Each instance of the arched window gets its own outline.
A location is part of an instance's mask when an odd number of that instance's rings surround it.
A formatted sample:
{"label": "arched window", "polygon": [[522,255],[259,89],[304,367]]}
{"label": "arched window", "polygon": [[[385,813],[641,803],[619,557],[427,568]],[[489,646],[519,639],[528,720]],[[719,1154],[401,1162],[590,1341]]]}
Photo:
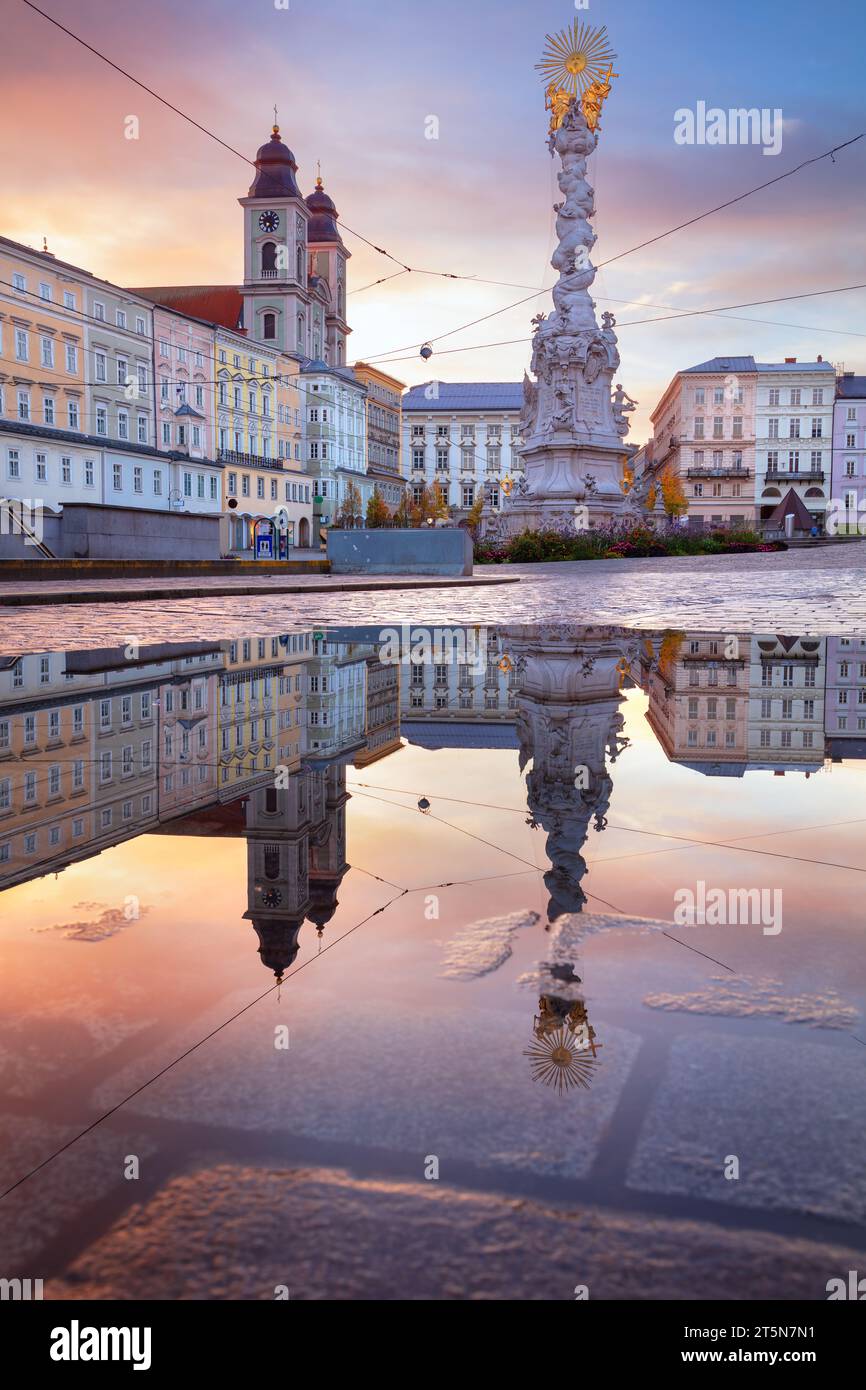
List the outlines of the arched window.
{"label": "arched window", "polygon": [[279,878],[280,866],[280,860],[279,847],[274,845],[266,845],[264,849],[263,860],[264,877],[269,880],[273,881]]}
{"label": "arched window", "polygon": [[265,796],[265,810],[267,814],[276,814],[278,810],[278,804],[276,788],[267,788]]}
{"label": "arched window", "polygon": [[304,315],[298,312],[297,319],[297,346],[300,351],[304,352],[304,342],[305,334]]}
{"label": "arched window", "polygon": [[263,274],[275,276],[276,272],[277,248],[275,243],[268,241],[262,244],[261,253],[261,265]]}
{"label": "arched window", "polygon": [[304,266],[304,261],[305,255],[303,245],[298,245],[297,250],[297,280],[303,285],[305,281]]}
{"label": "arched window", "polygon": [[344,312],[344,291],[342,282],[340,281],[337,288],[337,310],[340,317],[342,317]]}
{"label": "arched window", "polygon": [[263,338],[266,340],[272,340],[276,338],[276,315],[273,313],[265,313],[263,316]]}

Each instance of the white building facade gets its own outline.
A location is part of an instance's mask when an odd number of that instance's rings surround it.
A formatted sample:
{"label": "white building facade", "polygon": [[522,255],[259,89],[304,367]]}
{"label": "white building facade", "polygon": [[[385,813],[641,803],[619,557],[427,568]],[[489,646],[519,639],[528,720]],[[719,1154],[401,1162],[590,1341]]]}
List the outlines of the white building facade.
{"label": "white building facade", "polygon": [[357,381],[349,368],[330,367],[322,360],[310,360],[303,365],[299,380],[305,418],[305,468],[314,482],[315,531],[324,526],[332,526],[356,489],[356,516],[364,519],[368,502],[374,488],[374,480],[367,477],[366,387]]}
{"label": "white building facade", "polygon": [[766,522],[792,489],[802,502],[820,531],[824,530],[826,513],[831,495],[831,464],[835,382],[833,365],[820,358],[813,362],[800,362],[792,358],[780,363],[756,363],[757,379],[755,418],[755,497],[759,521]]}
{"label": "white building facade", "polygon": [[448,383],[435,381],[411,388],[403,397],[403,466],[410,488],[411,502],[419,504],[426,486],[438,485],[453,512],[465,515],[486,490],[492,507],[499,508],[511,482],[523,471],[517,451],[519,419],[523,403],[521,383]]}

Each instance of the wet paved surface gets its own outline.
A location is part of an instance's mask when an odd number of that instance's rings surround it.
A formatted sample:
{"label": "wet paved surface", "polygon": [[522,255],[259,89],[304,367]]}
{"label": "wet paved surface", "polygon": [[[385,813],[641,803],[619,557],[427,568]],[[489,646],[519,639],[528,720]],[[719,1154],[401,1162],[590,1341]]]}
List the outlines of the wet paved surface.
{"label": "wet paved surface", "polygon": [[[826,634],[866,632],[866,541],[838,546],[751,555],[565,563],[507,567],[508,577],[520,576],[520,584],[371,591],[274,594],[262,579],[262,596],[196,598],[0,610],[0,652],[114,644],[134,635],[142,641],[195,639],[281,632],[297,623],[348,624],[386,624],[403,620],[430,624],[570,621],[611,622],[642,628],[687,627],[694,629]],[[121,583],[151,588],[153,581],[107,581],[113,593]],[[183,592],[183,579],[170,586],[173,594]],[[319,588],[324,582],[318,577],[307,582]]]}

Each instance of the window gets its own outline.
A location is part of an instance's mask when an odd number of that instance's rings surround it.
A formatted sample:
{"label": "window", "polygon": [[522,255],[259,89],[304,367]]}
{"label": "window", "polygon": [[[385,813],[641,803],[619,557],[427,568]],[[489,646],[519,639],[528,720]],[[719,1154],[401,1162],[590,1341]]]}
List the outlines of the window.
{"label": "window", "polygon": [[119,491],[123,489],[123,471],[122,464],[116,462],[113,466],[113,489]]}
{"label": "window", "polygon": [[133,489],[135,493],[143,493],[143,468],[140,466],[135,466],[133,470]]}
{"label": "window", "polygon": [[26,280],[24,275],[16,272],[13,275],[12,279],[14,288],[19,291],[26,291]]}
{"label": "window", "polygon": [[77,374],[78,350],[74,344],[67,343],[65,346],[66,366],[67,373]]}
{"label": "window", "polygon": [[116,309],[116,323],[117,327],[124,329],[127,327],[127,319],[126,312],[120,309]]}
{"label": "window", "polygon": [[55,413],[55,400],[53,396],[43,394],[43,407],[44,423],[49,426],[54,426],[56,422]]}
{"label": "window", "polygon": [[146,324],[144,316],[136,316],[135,324],[136,328],[136,333],[140,336],[146,336]]}
{"label": "window", "polygon": [[147,444],[148,440],[147,423],[147,416],[139,414],[137,418],[137,441],[141,444]]}
{"label": "window", "polygon": [[72,460],[70,456],[61,456],[61,483],[65,485],[71,485],[72,481]]}
{"label": "window", "polygon": [[54,367],[54,343],[51,338],[41,337],[41,365],[49,369]]}
{"label": "window", "polygon": [[96,383],[105,383],[107,380],[107,357],[105,352],[97,350],[94,354],[94,372]]}
{"label": "window", "polygon": [[20,478],[20,454],[18,448],[9,448],[7,455],[7,465],[8,477],[16,479]]}
{"label": "window", "polygon": [[102,436],[107,436],[108,432],[108,424],[107,407],[104,405],[97,405],[95,414],[96,416],[96,434]]}
{"label": "window", "polygon": [[770,406],[778,406],[780,403],[780,392],[779,388],[770,388],[768,395],[768,402]]}
{"label": "window", "polygon": [[25,362],[29,360],[29,336],[27,331],[19,328],[15,330],[15,352],[16,360]]}
{"label": "window", "polygon": [[263,338],[266,340],[272,340],[276,338],[276,315],[273,313],[265,313],[263,316]]}
{"label": "window", "polygon": [[101,322],[105,322],[105,307],[104,303],[98,301],[94,301],[93,307],[95,319]]}

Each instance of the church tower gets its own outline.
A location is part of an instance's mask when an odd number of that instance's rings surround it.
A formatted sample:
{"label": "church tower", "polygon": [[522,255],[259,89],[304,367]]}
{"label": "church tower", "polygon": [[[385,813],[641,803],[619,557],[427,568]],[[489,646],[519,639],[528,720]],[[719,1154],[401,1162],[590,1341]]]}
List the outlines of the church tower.
{"label": "church tower", "polygon": [[316,774],[320,779],[320,799],[321,817],[310,831],[310,905],[307,916],[316,926],[320,936],[338,907],[338,891],[348,867],[346,856],[346,818],[345,807],[350,797],[345,785],[346,763],[335,763],[328,766],[326,771]]}
{"label": "church tower", "polygon": [[324,189],[322,178],[318,176],[314,191],[305,199],[310,215],[308,237],[310,264],[310,281],[314,294],[319,290],[324,291],[321,296],[324,319],[324,334],[320,352],[312,351],[312,357],[323,356],[329,366],[338,367],[346,365],[347,339],[351,330],[346,321],[346,264],[351,254],[343,245],[338,224],[338,213],[333,201]]}
{"label": "church tower", "polygon": [[280,980],[297,955],[299,931],[310,909],[309,864],[310,798],[305,773],[291,775],[287,788],[259,787],[252,791],[245,807],[245,837],[247,841],[248,909],[244,917],[252,922],[260,943],[259,953],[263,963]]}
{"label": "church tower", "polygon": [[270,141],[259,149],[255,160],[256,174],[246,197],[238,199],[244,210],[244,323],[250,340],[306,357],[310,356],[310,297],[308,279],[308,227],[311,214],[296,182],[297,164],[291,151],[281,140],[278,124],[274,125]]}

